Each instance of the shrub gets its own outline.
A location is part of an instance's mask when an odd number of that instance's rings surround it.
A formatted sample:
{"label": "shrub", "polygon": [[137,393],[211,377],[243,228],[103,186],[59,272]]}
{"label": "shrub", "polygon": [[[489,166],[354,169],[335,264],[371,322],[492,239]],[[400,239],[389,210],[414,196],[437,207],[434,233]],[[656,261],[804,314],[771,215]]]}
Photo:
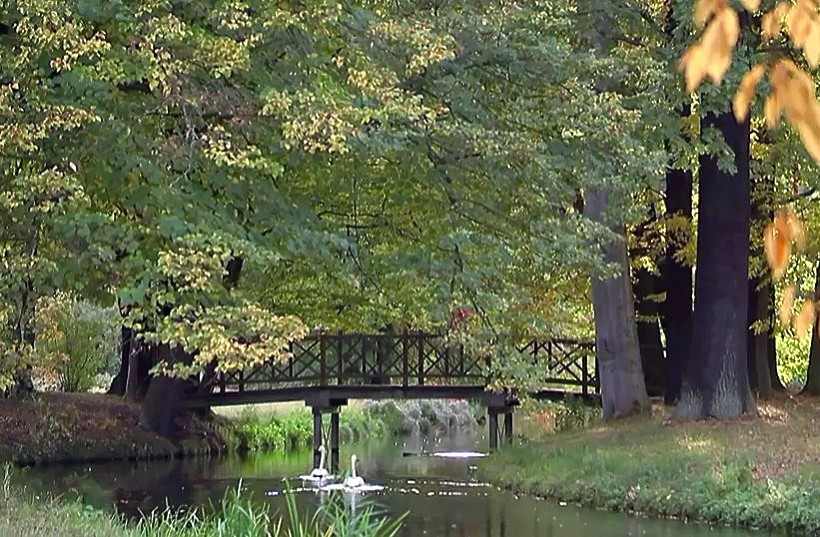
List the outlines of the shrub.
{"label": "shrub", "polygon": [[95,385],[96,376],[104,369],[117,349],[117,317],[114,308],[101,308],[77,299],[69,294],[59,292],[52,296],[42,298],[38,301],[35,316],[37,335],[35,346],[36,374],[41,388],[72,392],[87,391]]}

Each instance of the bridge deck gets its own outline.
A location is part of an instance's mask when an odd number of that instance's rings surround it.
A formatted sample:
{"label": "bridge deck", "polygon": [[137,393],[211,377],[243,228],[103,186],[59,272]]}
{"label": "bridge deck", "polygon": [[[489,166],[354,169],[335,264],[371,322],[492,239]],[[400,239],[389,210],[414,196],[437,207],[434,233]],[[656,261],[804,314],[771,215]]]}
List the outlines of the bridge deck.
{"label": "bridge deck", "polygon": [[[334,401],[338,404],[345,404],[348,400],[421,399],[460,399],[486,402],[498,399],[502,395],[488,392],[484,385],[428,386],[375,385],[353,386],[299,387],[287,387],[261,390],[225,392],[189,398],[185,404],[190,408],[203,408],[210,407],[284,402],[303,401],[307,403],[324,401],[328,405],[332,405]],[[542,390],[528,395],[538,400],[560,400],[568,396],[575,396],[589,400],[598,400],[598,394],[586,393],[558,389],[554,390]]]}

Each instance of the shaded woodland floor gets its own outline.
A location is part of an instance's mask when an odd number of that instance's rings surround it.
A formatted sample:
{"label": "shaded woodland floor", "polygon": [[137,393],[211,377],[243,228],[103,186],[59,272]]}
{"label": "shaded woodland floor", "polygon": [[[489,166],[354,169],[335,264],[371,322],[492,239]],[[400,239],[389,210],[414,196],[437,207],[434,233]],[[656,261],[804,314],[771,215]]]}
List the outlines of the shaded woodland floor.
{"label": "shaded woodland floor", "polygon": [[482,464],[483,475],[499,484],[518,491],[596,507],[661,516],[751,527],[774,527],[816,532],[820,527],[820,398],[783,397],[758,404],[759,416],[733,421],[712,421],[680,423],[669,420],[663,407],[656,406],[651,417],[633,418],[608,424],[596,424],[582,431],[552,434],[530,433],[522,446],[506,450]]}
{"label": "shaded woodland floor", "polygon": [[221,449],[224,445],[217,426],[212,423],[189,416],[178,420],[180,432],[178,437],[167,439],[142,429],[139,424],[140,405],[125,402],[119,397],[97,394],[49,394],[36,394],[32,399],[17,401],[0,399],[0,460],[25,464],[55,462],[72,462],[119,459],[154,458],[204,453]]}

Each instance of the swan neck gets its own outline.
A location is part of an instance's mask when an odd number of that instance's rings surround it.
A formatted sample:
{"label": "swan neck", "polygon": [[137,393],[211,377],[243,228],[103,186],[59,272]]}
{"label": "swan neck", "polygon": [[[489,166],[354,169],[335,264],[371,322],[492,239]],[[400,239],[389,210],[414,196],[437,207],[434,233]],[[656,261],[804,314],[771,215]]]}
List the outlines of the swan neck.
{"label": "swan neck", "polygon": [[324,470],[326,461],[326,452],[323,448],[321,451],[320,449],[320,455],[319,470]]}
{"label": "swan neck", "polygon": [[355,478],[357,477],[356,466],[356,459],[354,456],[351,461],[351,469],[352,477]]}

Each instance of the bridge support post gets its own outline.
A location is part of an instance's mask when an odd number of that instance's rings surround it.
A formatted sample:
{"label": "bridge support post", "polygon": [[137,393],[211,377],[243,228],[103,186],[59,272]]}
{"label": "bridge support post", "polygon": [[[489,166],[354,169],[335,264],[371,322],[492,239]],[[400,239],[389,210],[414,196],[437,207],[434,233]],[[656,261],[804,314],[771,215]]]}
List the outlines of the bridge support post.
{"label": "bridge support post", "polygon": [[513,440],[513,432],[514,434],[513,425],[513,410],[511,407],[508,412],[505,413],[504,418],[504,439],[506,444],[512,444]]}
{"label": "bridge support post", "polygon": [[317,407],[312,407],[313,423],[313,468],[318,468],[320,464],[321,458],[320,448],[323,443],[323,417],[322,410]]}
{"label": "bridge support post", "polygon": [[330,435],[331,451],[330,463],[331,473],[336,474],[339,472],[340,466],[340,413],[338,408],[332,411],[331,416],[331,433]]}
{"label": "bridge support post", "polygon": [[498,448],[498,410],[494,408],[488,408],[488,425],[489,429],[488,433],[489,437],[489,451],[496,451]]}

